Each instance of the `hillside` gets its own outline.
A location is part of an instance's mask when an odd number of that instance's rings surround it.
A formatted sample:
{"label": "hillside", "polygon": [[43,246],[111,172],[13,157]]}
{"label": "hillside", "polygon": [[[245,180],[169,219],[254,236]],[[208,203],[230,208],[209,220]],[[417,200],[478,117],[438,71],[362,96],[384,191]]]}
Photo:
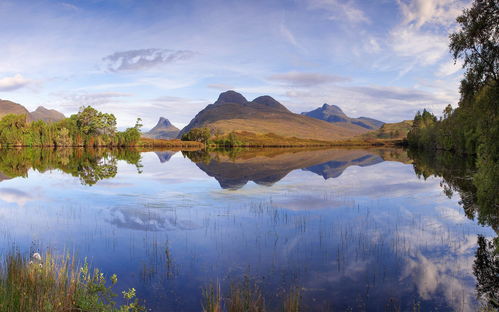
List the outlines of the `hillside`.
{"label": "hillside", "polygon": [[193,120],[179,133],[179,138],[183,134],[194,128],[209,127],[213,133],[220,134],[227,134],[231,132],[249,132],[257,134],[271,134],[286,138],[295,137],[301,139],[309,139],[327,141],[332,141],[342,139],[359,135],[368,131],[368,129],[352,124],[342,124],[341,126],[306,116],[290,112],[285,106],[269,96],[262,96],[257,98],[252,101],[248,101],[240,94],[234,91],[228,91],[221,94],[216,102],[209,105],[197,114]]}
{"label": "hillside", "polygon": [[380,129],[366,133],[361,136],[362,138],[371,139],[404,139],[407,137],[407,133],[411,130],[413,124],[413,120],[406,120],[401,122],[395,123],[387,123],[383,125]]}
{"label": "hillside", "polygon": [[28,110],[23,106],[14,102],[6,100],[0,100],[0,118],[4,117],[5,115],[12,114],[17,114],[21,115],[22,114],[27,115],[29,120],[31,120],[31,116]]}
{"label": "hillside", "polygon": [[309,112],[304,112],[301,114],[307,116],[343,126],[354,125],[359,126],[366,129],[371,130],[379,129],[384,123],[378,120],[366,117],[353,118],[349,117],[342,111],[340,107],[333,105],[324,104],[323,106]]}
{"label": "hillside", "polygon": [[38,107],[35,111],[29,112],[23,105],[6,100],[0,100],[0,118],[8,114],[15,114],[19,115],[23,114],[28,116],[28,121],[33,121],[42,120],[46,122],[55,122],[64,119],[65,117],[63,114],[55,110],[51,110],[47,109],[42,106]]}
{"label": "hillside", "polygon": [[178,128],[171,124],[169,120],[161,116],[156,126],[146,133],[142,135],[147,138],[158,139],[173,139],[177,137],[180,131]]}
{"label": "hillside", "polygon": [[65,118],[65,116],[61,113],[55,110],[51,109],[49,110],[42,106],[40,106],[34,111],[30,113],[31,115],[31,119],[36,121],[37,120],[42,120],[46,122],[56,122],[61,120]]}

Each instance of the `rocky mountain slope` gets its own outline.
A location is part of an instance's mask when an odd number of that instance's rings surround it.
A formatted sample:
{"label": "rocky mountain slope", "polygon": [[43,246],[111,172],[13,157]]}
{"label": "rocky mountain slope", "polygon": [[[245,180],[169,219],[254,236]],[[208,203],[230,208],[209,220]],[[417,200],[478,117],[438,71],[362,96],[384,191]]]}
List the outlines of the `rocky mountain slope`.
{"label": "rocky mountain slope", "polygon": [[38,107],[35,111],[29,112],[23,105],[6,100],[0,100],[0,118],[1,118],[8,114],[22,114],[27,115],[29,121],[33,121],[42,120],[46,122],[55,122],[64,119],[65,117],[63,114],[55,110],[47,109],[42,106]]}
{"label": "rocky mountain slope", "polygon": [[333,105],[324,104],[323,106],[309,112],[303,112],[302,115],[303,115],[333,123],[340,125],[346,125],[350,124],[359,126],[369,130],[375,130],[380,128],[384,123],[378,120],[366,117],[353,118],[349,117],[344,113],[340,107]]}
{"label": "rocky mountain slope", "polygon": [[148,132],[142,135],[145,137],[155,139],[173,139],[177,137],[180,131],[178,128],[171,124],[169,120],[161,116],[158,122],[154,128],[153,128]]}
{"label": "rocky mountain slope", "polygon": [[12,114],[26,114],[31,121],[31,116],[28,110],[23,106],[14,102],[6,100],[0,100],[0,118],[4,117],[5,115]]}
{"label": "rocky mountain slope", "polygon": [[283,137],[294,137],[302,139],[309,139],[331,141],[352,137],[369,131],[369,129],[353,124],[344,123],[340,125],[335,124],[291,112],[283,105],[269,96],[262,96],[250,101],[240,94],[234,91],[226,91],[220,95],[216,102],[209,105],[197,114],[185,128],[180,132],[178,137],[194,128],[208,127],[215,133],[226,134],[233,131],[240,132],[250,132],[260,134],[266,134],[271,133]]}
{"label": "rocky mountain slope", "polygon": [[56,122],[61,120],[65,118],[65,116],[61,113],[55,110],[51,109],[46,109],[45,107],[41,106],[34,111],[30,113],[32,120],[42,120],[46,122]]}

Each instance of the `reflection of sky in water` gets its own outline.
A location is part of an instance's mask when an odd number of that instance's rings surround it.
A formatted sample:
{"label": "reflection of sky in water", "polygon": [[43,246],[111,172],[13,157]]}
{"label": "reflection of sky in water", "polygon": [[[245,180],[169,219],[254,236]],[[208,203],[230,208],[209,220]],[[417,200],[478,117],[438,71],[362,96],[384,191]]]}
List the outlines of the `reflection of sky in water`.
{"label": "reflection of sky in water", "polygon": [[160,310],[199,310],[201,287],[218,278],[223,282],[248,274],[263,281],[263,288],[271,294],[295,284],[303,287],[304,300],[308,309],[361,309],[379,307],[399,307],[406,311],[419,304],[422,310],[474,310],[474,281],[472,270],[477,233],[492,236],[492,231],[477,225],[465,217],[456,197],[450,200],[443,195],[438,179],[418,180],[411,165],[393,162],[383,162],[364,167],[350,166],[337,178],[326,180],[314,171],[295,170],[271,187],[249,183],[239,190],[222,190],[216,181],[179,153],[163,164],[153,152],[143,155],[143,173],[139,175],[134,166],[120,162],[117,178],[100,181],[93,187],[82,186],[78,179],[55,170],[46,174],[30,171],[29,178],[18,178],[0,182],[0,219],[1,249],[4,253],[15,244],[25,250],[31,246],[42,248],[49,246],[54,250],[76,252],[109,273],[118,273],[121,287],[134,286],[151,307]]}

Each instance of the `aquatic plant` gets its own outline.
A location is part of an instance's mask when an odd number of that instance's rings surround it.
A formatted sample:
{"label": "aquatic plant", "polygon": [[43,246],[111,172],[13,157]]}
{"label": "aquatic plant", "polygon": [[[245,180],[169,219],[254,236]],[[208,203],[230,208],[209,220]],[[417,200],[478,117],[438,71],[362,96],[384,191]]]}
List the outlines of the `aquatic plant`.
{"label": "aquatic plant", "polygon": [[114,293],[113,288],[118,282],[117,275],[112,275],[108,280],[102,272],[96,268],[92,270],[85,259],[84,265],[78,265],[75,257],[66,256],[54,257],[50,252],[43,255],[36,253],[30,258],[24,257],[18,253],[9,253],[0,265],[0,312],[23,312],[27,311],[52,312],[72,311],[127,312],[137,312],[146,310],[136,297],[136,292],[134,288],[121,292],[127,304],[119,305],[114,301],[118,295]]}

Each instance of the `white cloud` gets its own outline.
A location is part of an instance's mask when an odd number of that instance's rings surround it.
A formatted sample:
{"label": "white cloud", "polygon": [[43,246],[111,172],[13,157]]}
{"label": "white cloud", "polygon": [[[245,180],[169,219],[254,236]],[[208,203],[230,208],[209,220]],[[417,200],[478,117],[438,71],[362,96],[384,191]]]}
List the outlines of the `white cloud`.
{"label": "white cloud", "polygon": [[279,29],[280,33],[286,40],[288,42],[294,46],[296,47],[300,47],[294,35],[284,23],[285,22],[281,22],[279,26]]}
{"label": "white cloud", "polygon": [[103,58],[104,63],[106,68],[112,72],[125,71],[135,71],[148,69],[167,64],[173,63],[192,58],[195,54],[194,52],[186,50],[181,50],[159,49],[149,48],[151,49],[144,49],[116,52]]}
{"label": "white cloud", "polygon": [[345,82],[350,81],[350,78],[338,76],[327,74],[318,73],[302,72],[293,71],[285,73],[275,74],[268,77],[268,80],[273,81],[287,85],[294,86],[308,87],[318,85],[329,83],[340,82]]}
{"label": "white cloud", "polygon": [[309,6],[312,9],[321,9],[326,10],[329,14],[329,19],[334,20],[346,20],[350,22],[357,23],[370,23],[370,21],[362,10],[357,7],[352,1],[332,0],[308,0]]}
{"label": "white cloud", "polygon": [[92,106],[98,109],[102,109],[103,106],[110,104],[123,103],[124,99],[132,96],[132,94],[119,92],[99,92],[95,93],[81,92],[77,92],[73,93],[63,93],[58,95],[60,99],[60,106],[63,107],[66,112],[71,112],[75,113],[80,107],[85,106]]}
{"label": "white cloud", "polygon": [[435,24],[445,26],[449,26],[455,22],[455,18],[459,15],[466,6],[465,1],[453,0],[415,0],[408,2],[399,0],[398,2],[404,18],[403,23],[406,24],[412,24],[419,28],[426,24]]}
{"label": "white cloud", "polygon": [[398,56],[406,58],[410,65],[412,60],[424,66],[436,64],[441,59],[448,54],[448,47],[447,36],[443,35],[438,35],[430,33],[425,33],[417,31],[414,27],[405,27],[401,28],[398,28],[391,32],[391,47]]}
{"label": "white cloud", "polygon": [[450,60],[439,65],[436,75],[441,77],[453,75],[462,69],[462,65],[463,63],[460,59],[456,62]]}
{"label": "white cloud", "polygon": [[13,203],[15,204],[19,207],[24,207],[25,204],[30,201],[35,199],[34,196],[19,190],[10,188],[4,188],[0,189],[0,200],[9,203]]}
{"label": "white cloud", "polygon": [[0,79],[0,91],[11,91],[19,89],[24,87],[30,84],[32,81],[25,78],[20,74],[16,74],[16,75],[9,77],[7,77]]}

